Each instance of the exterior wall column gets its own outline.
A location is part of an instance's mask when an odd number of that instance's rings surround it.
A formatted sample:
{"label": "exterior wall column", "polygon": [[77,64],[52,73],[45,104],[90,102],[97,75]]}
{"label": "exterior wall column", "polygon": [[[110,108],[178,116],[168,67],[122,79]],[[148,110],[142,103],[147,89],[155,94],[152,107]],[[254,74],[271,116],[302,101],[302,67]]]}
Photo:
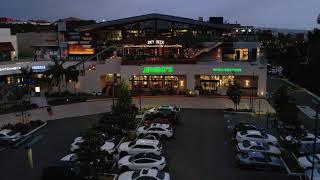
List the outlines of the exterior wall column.
{"label": "exterior wall column", "polygon": [[266,97],[267,85],[267,73],[266,71],[265,73],[266,69],[262,69],[264,70],[260,70],[263,71],[259,74],[258,81],[258,96],[262,97]]}
{"label": "exterior wall column", "polygon": [[194,91],[195,87],[195,75],[193,74],[187,74],[186,77],[187,83],[186,81],[187,85],[186,88],[191,90]]}

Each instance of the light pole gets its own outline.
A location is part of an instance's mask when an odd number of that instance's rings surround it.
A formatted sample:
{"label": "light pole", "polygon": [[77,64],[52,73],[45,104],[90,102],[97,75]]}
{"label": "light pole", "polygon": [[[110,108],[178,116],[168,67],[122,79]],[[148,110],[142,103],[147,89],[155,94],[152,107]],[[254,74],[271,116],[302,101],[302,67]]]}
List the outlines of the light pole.
{"label": "light pole", "polygon": [[139,74],[138,72],[139,81],[138,79],[139,94],[139,109],[141,112],[141,106],[142,102],[141,98],[142,100],[141,93],[141,85],[140,78],[141,74],[140,71],[140,67],[143,65],[140,64],[135,65],[139,67],[138,70]]}
{"label": "light pole", "polygon": [[316,144],[317,136],[318,120],[318,116],[320,104],[319,101],[313,100],[312,100],[315,105],[316,111],[315,121],[314,134],[315,138],[314,139],[313,154],[312,165],[311,180],[313,180],[314,174],[315,157],[316,153]]}

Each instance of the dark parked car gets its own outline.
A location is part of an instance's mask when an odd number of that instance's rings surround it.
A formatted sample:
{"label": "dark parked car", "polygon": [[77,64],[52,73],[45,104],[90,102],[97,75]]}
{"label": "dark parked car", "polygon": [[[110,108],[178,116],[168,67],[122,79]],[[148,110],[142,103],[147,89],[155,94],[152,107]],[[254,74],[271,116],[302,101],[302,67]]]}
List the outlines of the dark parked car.
{"label": "dark parked car", "polygon": [[281,169],[282,167],[282,163],[281,159],[277,156],[267,154],[260,152],[249,152],[245,153],[238,153],[237,156],[237,160],[239,165],[245,167],[260,169]]}
{"label": "dark parked car", "polygon": [[80,170],[79,164],[69,161],[60,161],[56,162],[43,169],[42,179],[45,180],[79,180],[81,179]]}
{"label": "dark parked car", "polygon": [[236,136],[237,132],[240,131],[255,130],[261,131],[261,129],[251,124],[243,123],[239,123],[235,125],[234,130],[234,136]]}
{"label": "dark parked car", "polygon": [[[313,149],[314,145],[313,147],[314,144],[300,144],[295,150],[295,154],[299,156],[305,156],[309,154],[313,154],[314,152],[314,147]],[[316,154],[320,154],[320,145],[318,142],[316,145],[315,152]]]}

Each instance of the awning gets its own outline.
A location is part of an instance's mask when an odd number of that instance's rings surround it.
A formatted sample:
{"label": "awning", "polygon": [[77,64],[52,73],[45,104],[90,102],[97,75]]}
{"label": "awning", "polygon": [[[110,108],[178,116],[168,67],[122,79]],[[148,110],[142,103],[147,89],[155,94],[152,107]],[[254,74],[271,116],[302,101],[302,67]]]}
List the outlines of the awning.
{"label": "awning", "polygon": [[0,52],[8,52],[15,51],[13,46],[11,42],[0,42]]}

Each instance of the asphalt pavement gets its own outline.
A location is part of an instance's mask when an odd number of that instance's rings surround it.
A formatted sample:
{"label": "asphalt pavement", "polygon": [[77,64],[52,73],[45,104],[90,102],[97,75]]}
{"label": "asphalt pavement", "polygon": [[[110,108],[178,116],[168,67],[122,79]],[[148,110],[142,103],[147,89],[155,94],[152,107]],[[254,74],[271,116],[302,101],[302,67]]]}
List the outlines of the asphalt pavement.
{"label": "asphalt pavement", "polygon": [[228,124],[225,120],[223,110],[187,109],[182,109],[182,118],[179,124],[175,128],[175,133],[174,138],[165,143],[165,151],[168,163],[168,169],[173,180],[273,180],[294,180],[299,179],[296,177],[289,177],[285,171],[278,172],[242,169],[238,167],[235,162],[235,154],[230,129],[228,129]]}
{"label": "asphalt pavement", "polygon": [[90,128],[92,124],[96,122],[100,116],[98,115],[90,115],[92,116],[87,116],[49,121],[47,126],[37,132],[34,137],[30,142],[34,141],[31,145],[31,149],[28,149],[23,145],[17,148],[8,148],[0,152],[0,180],[39,180],[41,176],[42,168],[47,166],[47,165],[60,159],[68,153],[70,145],[73,141],[75,137],[79,136],[81,132],[84,132],[85,130]]}

